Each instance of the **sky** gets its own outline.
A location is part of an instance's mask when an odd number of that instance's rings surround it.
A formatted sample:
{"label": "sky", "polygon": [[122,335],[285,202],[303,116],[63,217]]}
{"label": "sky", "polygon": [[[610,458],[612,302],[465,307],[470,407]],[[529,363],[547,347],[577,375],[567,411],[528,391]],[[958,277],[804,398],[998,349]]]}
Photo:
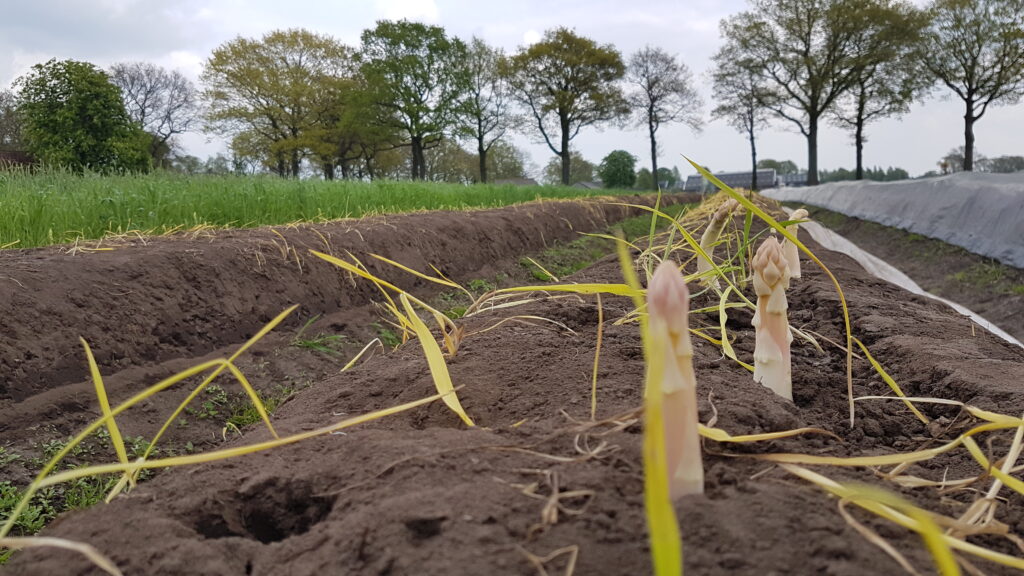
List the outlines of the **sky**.
{"label": "sky", "polygon": [[[659,166],[677,166],[684,175],[692,173],[683,155],[717,171],[745,170],[751,162],[746,138],[722,121],[710,121],[711,93],[708,71],[713,54],[721,44],[719,20],[746,9],[745,0],[651,0],[519,0],[512,2],[482,2],[478,0],[248,0],[34,0],[6,4],[0,24],[0,87],[7,87],[33,65],[52,58],[88,61],[105,68],[116,62],[146,61],[180,71],[197,82],[202,66],[214,48],[238,36],[256,38],[275,29],[302,28],[330,35],[351,46],[358,46],[360,33],[382,19],[407,19],[443,26],[448,33],[467,40],[474,35],[511,53],[539,39],[545,30],[564,25],[602,44],[611,44],[626,57],[647,45],[661,48],[681,59],[691,69],[703,99],[705,123],[699,134],[681,125],[664,125],[659,131]],[[900,166],[915,176],[936,168],[941,157],[963,143],[963,104],[946,89],[938,89],[901,119],[885,119],[868,126],[865,166]],[[1024,155],[1024,104],[991,108],[975,126],[976,149],[986,156]],[[611,150],[624,149],[638,157],[638,166],[650,165],[649,141],[645,128],[587,128],[574,140],[573,146],[595,165]],[[803,168],[807,165],[806,141],[791,124],[776,123],[757,136],[758,158],[791,159]],[[819,168],[854,167],[854,151],[849,133],[827,124],[819,138]],[[180,140],[186,152],[202,158],[226,149],[223,141],[200,133],[187,134]],[[514,136],[513,143],[527,151],[537,166],[545,165],[553,155],[547,147],[524,136]]]}

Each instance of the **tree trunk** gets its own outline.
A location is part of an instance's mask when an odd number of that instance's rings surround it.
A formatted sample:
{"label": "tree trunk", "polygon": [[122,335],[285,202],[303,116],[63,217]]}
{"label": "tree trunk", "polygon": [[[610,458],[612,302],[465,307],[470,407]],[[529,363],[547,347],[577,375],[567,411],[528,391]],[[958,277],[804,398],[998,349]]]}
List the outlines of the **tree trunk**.
{"label": "tree trunk", "polygon": [[818,125],[818,118],[812,115],[809,119],[809,123],[807,135],[808,147],[808,166],[807,185],[812,186],[819,184],[818,176],[817,149]]}
{"label": "tree trunk", "polygon": [[863,148],[864,138],[863,134],[864,130],[864,122],[862,117],[858,117],[856,122],[855,133],[856,164],[855,171],[855,180],[863,180]]}
{"label": "tree trunk", "polygon": [[412,159],[411,176],[413,180],[418,180],[422,179],[421,172],[422,172],[423,154],[423,146],[422,137],[418,136],[413,136],[411,139],[411,153]]}
{"label": "tree trunk", "polygon": [[966,111],[964,116],[965,124],[964,134],[965,136],[963,170],[968,172],[973,171],[974,159],[974,146],[975,138],[973,130],[973,125],[976,119],[973,113],[973,98],[969,98],[966,102]]}
{"label": "tree trunk", "polygon": [[287,177],[287,168],[285,160],[284,155],[278,152],[276,160],[277,169],[276,169],[278,176],[283,178]]}
{"label": "tree trunk", "polygon": [[752,124],[748,129],[748,137],[750,142],[752,165],[752,176],[751,191],[758,191],[757,170],[757,157],[756,148],[755,135]]}
{"label": "tree trunk", "polygon": [[657,129],[653,122],[648,121],[651,145],[652,175],[652,184],[653,190],[659,190],[660,186],[658,178],[657,149],[655,133]]}
{"label": "tree trunk", "polygon": [[485,184],[488,182],[487,167],[487,149],[485,148],[483,138],[478,138],[478,154],[479,160],[480,182]]}
{"label": "tree trunk", "polygon": [[566,186],[570,186],[570,161],[569,138],[569,124],[567,118],[561,118],[561,149],[560,154],[562,162],[562,183]]}
{"label": "tree trunk", "polygon": [[335,167],[332,161],[324,161],[322,164],[322,168],[325,180],[330,181],[334,180],[335,176]]}
{"label": "tree trunk", "polygon": [[300,166],[301,160],[298,151],[292,151],[290,160],[291,166],[291,176],[295,178],[299,178]]}

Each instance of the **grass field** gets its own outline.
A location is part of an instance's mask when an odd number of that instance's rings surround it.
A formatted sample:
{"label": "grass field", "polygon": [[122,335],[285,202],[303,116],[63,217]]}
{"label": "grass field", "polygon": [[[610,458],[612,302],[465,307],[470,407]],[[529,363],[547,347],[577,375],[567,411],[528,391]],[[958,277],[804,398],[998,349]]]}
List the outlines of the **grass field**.
{"label": "grass field", "polygon": [[269,176],[188,176],[165,173],[120,176],[78,175],[56,171],[29,174],[25,172],[0,173],[0,248],[28,248],[98,238],[137,231],[152,235],[199,227],[250,227],[424,210],[496,207],[544,198],[564,198],[622,193],[626,191],[598,191],[564,187],[465,186],[452,184],[399,181],[354,182],[350,181],[287,180]]}

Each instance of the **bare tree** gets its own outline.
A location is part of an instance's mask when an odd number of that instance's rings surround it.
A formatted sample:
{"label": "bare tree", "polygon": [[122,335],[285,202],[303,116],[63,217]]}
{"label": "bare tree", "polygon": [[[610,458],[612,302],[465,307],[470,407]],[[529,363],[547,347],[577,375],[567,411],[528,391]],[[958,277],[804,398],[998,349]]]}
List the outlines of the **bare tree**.
{"label": "bare tree", "polygon": [[660,48],[646,47],[631,55],[626,74],[626,80],[634,87],[627,97],[638,125],[647,126],[651,145],[651,158],[654,189],[658,188],[658,151],[656,133],[662,124],[682,122],[696,132],[701,129],[703,101],[693,86],[692,74],[686,65]]}
{"label": "bare tree", "polygon": [[479,165],[480,182],[484,183],[488,181],[487,156],[492,146],[504,136],[508,128],[510,120],[510,96],[507,81],[499,71],[504,66],[505,56],[501,49],[491,47],[482,40],[475,37],[469,43],[466,64],[469,73],[470,89],[466,97],[465,110],[461,133],[476,140]]}
{"label": "bare tree", "polygon": [[928,8],[933,21],[925,37],[923,53],[924,62],[933,76],[957,95],[965,104],[963,169],[970,172],[974,167],[974,123],[983,117],[990,104],[1015,104],[1024,96],[1024,0],[937,0]]}
{"label": "bare tree", "polygon": [[749,142],[751,151],[752,189],[758,190],[757,174],[758,164],[756,142],[756,133],[768,124],[768,112],[773,94],[765,89],[764,82],[758,75],[753,63],[743,61],[728,43],[718,51],[713,58],[715,66],[711,73],[714,97],[717,104],[711,114],[713,118],[726,120],[732,127],[745,134]]}
{"label": "bare tree", "polygon": [[903,0],[882,0],[866,3],[862,9],[871,15],[865,21],[869,24],[854,39],[854,43],[865,57],[855,76],[851,87],[837,102],[831,112],[837,125],[852,130],[856,153],[855,179],[860,180],[864,178],[863,159],[863,148],[866,141],[865,125],[875,120],[907,113],[912,102],[933,83],[932,79],[920,73],[918,56],[921,34],[926,23],[921,12]]}
{"label": "bare tree", "polygon": [[120,88],[127,112],[130,118],[152,136],[151,151],[155,161],[160,162],[168,153],[174,136],[188,131],[197,119],[199,110],[197,91],[192,82],[177,70],[170,71],[150,63],[140,62],[116,63],[111,67],[110,80]]}

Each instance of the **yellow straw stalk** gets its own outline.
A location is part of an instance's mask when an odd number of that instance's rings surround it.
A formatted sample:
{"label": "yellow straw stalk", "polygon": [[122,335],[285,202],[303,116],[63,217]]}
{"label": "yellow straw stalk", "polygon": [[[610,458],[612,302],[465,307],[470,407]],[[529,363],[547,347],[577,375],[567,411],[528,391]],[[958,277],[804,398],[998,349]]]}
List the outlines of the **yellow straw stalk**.
{"label": "yellow straw stalk", "polygon": [[695,376],[692,362],[693,350],[688,327],[689,292],[682,276],[674,264],[664,261],[656,270],[650,282],[647,294],[649,318],[649,328],[653,346],[659,349],[662,363],[660,392],[662,396],[664,441],[671,498],[676,498],[690,494],[702,494],[704,490],[703,467],[701,457]]}
{"label": "yellow straw stalk", "polygon": [[[787,239],[782,244],[786,260],[789,266],[790,272],[790,278],[801,279],[801,267],[799,257],[799,248],[792,242]],[[794,211],[789,218],[792,220],[806,220],[809,215],[808,211],[802,208]],[[794,223],[786,227],[787,231],[796,237],[799,229],[799,224]]]}
{"label": "yellow straw stalk", "polygon": [[792,335],[789,329],[787,317],[788,304],[785,291],[789,286],[790,272],[782,247],[774,237],[770,237],[758,248],[751,265],[753,272],[753,285],[758,298],[753,323],[755,329],[754,380],[769,388],[779,395],[791,401],[792,397],[790,346]]}

